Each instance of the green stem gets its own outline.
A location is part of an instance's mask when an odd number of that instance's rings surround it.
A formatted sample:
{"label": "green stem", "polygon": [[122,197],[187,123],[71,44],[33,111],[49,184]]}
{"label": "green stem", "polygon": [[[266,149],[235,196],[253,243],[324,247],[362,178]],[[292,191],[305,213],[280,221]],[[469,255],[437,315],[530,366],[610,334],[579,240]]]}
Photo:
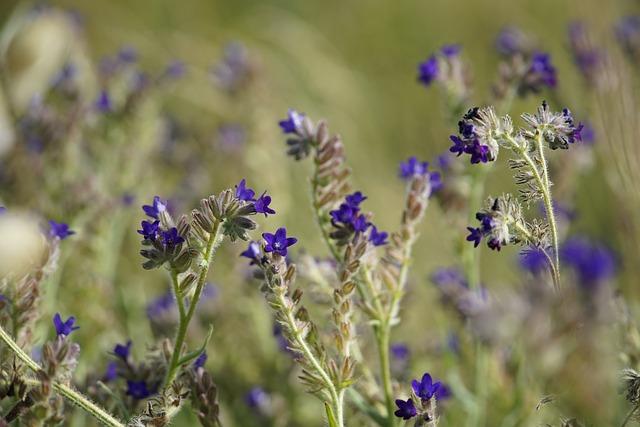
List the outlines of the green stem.
{"label": "green stem", "polygon": [[[82,394],[67,385],[54,381],[53,386],[54,390],[71,402],[91,415],[104,425],[111,427],[124,427],[124,424],[110,414],[105,410],[92,402]],[[8,335],[4,329],[0,326],[0,338],[14,353],[25,365],[36,373],[41,372],[41,367],[27,354],[22,350],[12,338]]]}
{"label": "green stem", "polygon": [[[215,251],[219,233],[220,222],[216,221],[207,243],[196,288],[190,302],[188,310],[186,314],[182,313],[176,335],[173,352],[164,382],[164,387],[169,386],[175,378],[180,364],[182,348],[185,340],[188,327],[191,320],[194,314],[204,286]],[[178,302],[179,308],[182,296],[178,290],[177,298],[180,297]],[[177,279],[174,279],[174,287],[177,281]]]}
{"label": "green stem", "polygon": [[542,172],[543,188],[543,198],[548,221],[551,231],[552,243],[554,251],[554,261],[555,265],[554,282],[557,290],[560,284],[560,279],[559,274],[560,270],[559,255],[559,243],[558,234],[553,205],[551,191],[551,186],[546,159],[544,153],[544,145],[542,132],[538,132],[536,143],[541,164]]}
{"label": "green stem", "polygon": [[390,365],[389,351],[390,339],[390,327],[388,326],[388,322],[384,322],[378,329],[376,332],[376,339],[378,346],[379,357],[381,376],[384,394],[385,396],[385,405],[387,409],[387,415],[386,419],[388,427],[394,427],[396,424],[394,416],[394,411],[395,407],[394,403]]}

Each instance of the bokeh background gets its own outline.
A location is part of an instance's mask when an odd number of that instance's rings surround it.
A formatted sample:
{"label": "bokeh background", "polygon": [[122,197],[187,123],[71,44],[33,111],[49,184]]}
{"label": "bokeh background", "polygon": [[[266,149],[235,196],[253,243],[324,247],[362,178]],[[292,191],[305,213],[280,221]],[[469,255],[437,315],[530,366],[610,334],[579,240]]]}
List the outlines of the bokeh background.
{"label": "bokeh background", "polygon": [[[1,124],[10,130],[13,113],[20,114],[71,56],[81,65],[82,97],[96,99],[101,83],[96,71],[101,61],[127,46],[136,50],[140,69],[157,74],[174,59],[185,62],[185,76],[167,85],[120,125],[99,127],[75,140],[96,147],[89,165],[67,149],[73,138],[46,147],[42,160],[15,160],[22,140],[10,138],[11,130],[3,131],[3,165],[11,164],[11,181],[0,189],[0,201],[11,209],[21,209],[68,223],[79,233],[62,244],[61,267],[45,291],[43,319],[58,311],[76,315],[82,327],[76,337],[83,349],[78,377],[104,365],[113,344],[131,338],[140,356],[152,340],[145,307],[169,286],[162,271],[145,272],[142,268],[136,227],[142,216],[140,206],[156,194],[168,199],[174,212],[188,212],[200,198],[229,187],[245,177],[257,191],[268,190],[278,215],[260,223],[269,230],[283,225],[300,240],[298,249],[326,256],[309,204],[308,185],[309,165],[287,159],[278,123],[289,107],[328,121],[331,129],[343,136],[356,187],[369,196],[367,203],[381,229],[393,229],[397,224],[404,188],[397,178],[397,164],[411,155],[430,160],[447,150],[454,127],[438,89],[418,84],[416,65],[444,44],[459,43],[473,76],[473,104],[483,105],[490,97],[499,57],[493,46],[502,27],[514,24],[534,37],[541,48],[550,53],[559,74],[555,94],[541,94],[513,102],[512,115],[534,110],[544,97],[563,101],[584,121],[594,112],[568,49],[567,25],[576,19],[588,23],[598,42],[613,46],[615,21],[640,9],[637,1],[485,0],[323,1],[245,0],[223,1],[51,1],[50,8],[72,13],[74,24],[51,14],[31,23],[23,21],[34,4],[5,0],[0,3],[5,70],[14,99],[9,107],[5,93]],[[224,247],[211,277],[216,292],[202,308],[201,329],[211,320],[215,327],[207,364],[220,384],[220,397],[230,425],[320,425],[316,402],[302,393],[291,373],[290,387],[278,383],[290,363],[273,342],[270,316],[258,291],[245,281],[245,267],[236,260],[242,245]],[[434,352],[452,333],[427,277],[436,267],[460,264],[458,249],[465,237],[464,227],[455,229],[438,203],[433,202],[421,231],[401,326],[394,331],[394,341],[407,343],[416,356],[410,375],[417,376],[425,370],[446,373],[457,370],[464,382],[467,371],[454,356]],[[602,164],[607,148],[598,148],[592,163],[577,175],[576,193],[570,202],[578,214],[570,232],[586,234],[617,251],[620,274],[619,285],[631,299],[638,295],[626,257],[625,230],[619,223],[618,201]],[[500,254],[482,250],[482,282],[497,292],[520,279],[517,248],[506,248]],[[251,73],[241,91],[224,91],[216,82],[214,69],[232,42],[245,47]],[[245,411],[245,393],[257,384],[290,399],[286,424],[263,420]],[[507,171],[491,175],[486,195],[513,190]],[[225,145],[219,129],[230,124],[242,127],[240,142]],[[461,410],[454,401],[449,425],[459,425],[455,413]],[[129,205],[115,202],[126,194],[135,200]],[[186,413],[175,425],[192,425]],[[51,332],[43,320],[39,338]],[[90,422],[78,415],[73,426]],[[604,129],[596,128],[596,145]],[[203,333],[195,327],[193,342]],[[105,196],[92,202],[96,192]]]}

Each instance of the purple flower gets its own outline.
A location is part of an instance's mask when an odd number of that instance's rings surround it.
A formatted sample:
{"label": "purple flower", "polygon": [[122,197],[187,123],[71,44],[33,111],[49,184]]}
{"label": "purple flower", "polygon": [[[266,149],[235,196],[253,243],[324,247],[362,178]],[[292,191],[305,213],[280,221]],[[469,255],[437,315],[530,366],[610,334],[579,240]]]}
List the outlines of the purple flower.
{"label": "purple flower", "polygon": [[276,230],[275,234],[267,233],[263,233],[262,236],[265,242],[265,252],[273,252],[283,257],[287,255],[287,248],[293,245],[297,242],[297,239],[293,237],[287,237],[286,232],[286,228],[282,227]]}
{"label": "purple flower", "polygon": [[591,124],[587,122],[583,122],[582,124],[583,126],[581,132],[580,131],[581,137],[581,142],[582,142],[588,145],[592,145],[595,142],[596,134],[595,130]]}
{"label": "purple flower", "polygon": [[350,207],[354,209],[358,209],[360,204],[365,200],[368,198],[359,191],[355,192],[345,197],[346,204]]}
{"label": "purple flower", "polygon": [[132,340],[128,340],[126,344],[122,345],[123,344],[116,344],[113,350],[114,355],[115,355],[127,363],[128,357],[129,359],[132,344]]}
{"label": "purple flower", "polygon": [[58,337],[62,336],[65,337],[71,334],[71,333],[79,328],[78,326],[74,326],[76,320],[74,316],[70,316],[66,321],[63,321],[60,314],[56,313],[53,318],[53,323]]}
{"label": "purple flower", "polygon": [[465,153],[470,154],[471,158],[470,160],[471,164],[486,163],[489,161],[489,156],[490,152],[489,147],[485,145],[480,143],[476,138],[473,143],[465,147]]}
{"label": "purple flower", "polygon": [[153,393],[149,390],[145,381],[139,381],[127,380],[127,389],[126,394],[132,397],[137,400],[141,400],[150,397]]}
{"label": "purple flower", "polygon": [[245,401],[248,407],[255,409],[259,409],[269,402],[269,395],[260,387],[255,386],[245,395]]}
{"label": "purple flower", "polygon": [[176,79],[182,77],[185,73],[186,67],[183,61],[178,60],[174,60],[167,65],[164,71],[164,75],[168,77]]}
{"label": "purple flower", "polygon": [[330,211],[331,220],[334,225],[341,223],[347,225],[353,223],[359,210],[358,208],[355,208],[346,203],[342,203],[337,210]]}
{"label": "purple flower", "polygon": [[103,113],[107,113],[112,111],[112,105],[111,100],[107,91],[105,90],[101,90],[95,103],[95,107],[98,112]]}
{"label": "purple flower", "polygon": [[181,236],[180,236],[176,227],[171,228],[161,232],[161,241],[165,248],[169,250],[174,248],[178,245],[184,243],[185,239]]}
{"label": "purple flower", "polygon": [[605,247],[594,243],[582,237],[572,237],[565,242],[560,249],[560,256],[565,265],[569,266],[575,271],[578,283],[586,289],[593,289],[600,284],[614,276],[616,272],[616,265],[614,257],[611,251]]}
{"label": "purple flower", "polygon": [[394,413],[395,416],[401,418],[405,420],[409,420],[417,415],[417,411],[413,401],[411,398],[406,401],[400,399],[394,400],[398,408]]}
{"label": "purple flower", "polygon": [[518,53],[523,53],[526,49],[526,36],[520,29],[510,26],[511,27],[506,27],[501,30],[496,39],[495,44],[496,49],[502,56],[512,56]]}
{"label": "purple flower", "polygon": [[175,306],[175,299],[172,291],[168,291],[163,294],[157,297],[147,304],[146,309],[146,314],[149,319],[156,319],[162,316],[166,313],[171,311]]}
{"label": "purple flower", "polygon": [[439,71],[438,59],[435,55],[431,55],[427,60],[423,62],[418,65],[418,80],[426,86],[428,86],[438,77]]}
{"label": "purple flower", "polygon": [[255,202],[254,206],[257,213],[263,213],[266,217],[270,214],[275,214],[276,212],[272,209],[269,206],[271,202],[271,197],[267,195],[265,191]]}
{"label": "purple flower", "polygon": [[372,223],[368,222],[366,216],[362,214],[360,214],[355,218],[351,224],[353,228],[353,230],[357,233],[362,233],[366,231],[367,229],[371,224]]}
{"label": "purple flower", "polygon": [[112,361],[107,364],[107,366],[105,372],[102,378],[102,381],[106,383],[115,380],[117,377],[117,363],[113,361]]}
{"label": "purple flower", "polygon": [[279,122],[279,125],[285,134],[299,134],[301,133],[303,118],[304,120],[304,114],[299,113],[292,109],[288,109],[287,119]]}
{"label": "purple flower", "polygon": [[245,257],[251,259],[250,265],[258,263],[261,255],[260,245],[256,241],[251,241],[248,245],[247,249],[240,254],[241,257]]}
{"label": "purple flower", "polygon": [[418,161],[416,157],[412,156],[405,162],[401,162],[399,168],[399,175],[402,179],[407,180],[411,179],[414,175],[423,175],[427,173],[429,164],[426,161],[422,162]]}
{"label": "purple flower", "polygon": [[64,223],[58,223],[52,220],[49,221],[50,229],[49,234],[51,235],[49,236],[63,240],[72,235],[76,233],[69,228],[68,224]]}
{"label": "purple flower", "polygon": [[152,222],[144,220],[141,223],[141,229],[136,231],[144,237],[144,239],[154,241],[158,236],[160,232],[160,222],[157,220]]}
{"label": "purple flower", "polygon": [[478,228],[467,227],[467,229],[470,233],[469,234],[466,238],[467,241],[472,242],[474,243],[474,247],[477,247],[480,243],[483,236],[483,235],[482,231]]}
{"label": "purple flower", "polygon": [[461,46],[458,44],[448,44],[450,45],[445,45],[441,47],[440,51],[444,56],[449,57],[457,56],[461,50]]}
{"label": "purple flower", "polygon": [[416,380],[412,380],[412,387],[414,392],[421,400],[426,401],[430,400],[433,396],[439,399],[449,395],[448,390],[439,382],[434,383],[429,373],[425,373],[420,381]]}
{"label": "purple flower", "polygon": [[143,205],[142,208],[146,215],[154,219],[159,219],[159,215],[167,209],[167,204],[161,200],[159,196],[154,196],[152,205]]}
{"label": "purple flower", "polygon": [[450,153],[454,153],[458,156],[462,155],[466,150],[466,144],[462,139],[455,135],[451,135],[449,139],[453,142],[453,146],[449,148]]}
{"label": "purple flower", "polygon": [[0,214],[2,214],[7,211],[6,207],[2,206],[0,206]]}
{"label": "purple flower", "polygon": [[569,25],[568,31],[570,47],[573,55],[574,61],[582,75],[591,83],[595,84],[602,76],[602,67],[604,64],[604,54],[592,44],[586,27],[583,22],[574,22]]}
{"label": "purple flower", "polygon": [[254,201],[255,191],[252,189],[246,187],[246,180],[242,179],[238,185],[236,185],[235,197],[243,201]]}
{"label": "purple flower", "polygon": [[551,88],[555,88],[557,81],[556,70],[551,61],[550,55],[542,52],[537,52],[532,55],[530,64],[519,89],[520,94],[524,95],[529,92],[538,93],[545,86]]}
{"label": "purple flower", "polygon": [[206,352],[202,352],[196,359],[193,364],[193,369],[203,368],[208,358]]}
{"label": "purple flower", "polygon": [[405,361],[409,358],[410,353],[409,349],[407,345],[403,343],[394,343],[390,346],[390,350],[393,357],[398,360]]}
{"label": "purple flower", "polygon": [[637,60],[640,52],[640,16],[628,16],[621,19],[617,24],[615,30],[617,38],[623,49],[632,60]]}
{"label": "purple flower", "polygon": [[128,46],[123,46],[119,51],[117,55],[118,59],[123,63],[133,63],[137,61],[138,56],[137,52],[134,47]]}
{"label": "purple flower", "polygon": [[522,269],[531,272],[534,276],[538,276],[542,273],[549,268],[548,260],[547,257],[542,249],[537,247],[531,247],[521,252],[520,257],[520,265]]}
{"label": "purple flower", "polygon": [[430,276],[430,280],[438,287],[453,285],[465,288],[468,288],[468,284],[463,274],[460,269],[453,267],[448,268],[439,268]]}
{"label": "purple flower", "polygon": [[369,241],[375,246],[381,246],[387,244],[388,233],[383,231],[378,231],[376,226],[372,224],[369,236]]}

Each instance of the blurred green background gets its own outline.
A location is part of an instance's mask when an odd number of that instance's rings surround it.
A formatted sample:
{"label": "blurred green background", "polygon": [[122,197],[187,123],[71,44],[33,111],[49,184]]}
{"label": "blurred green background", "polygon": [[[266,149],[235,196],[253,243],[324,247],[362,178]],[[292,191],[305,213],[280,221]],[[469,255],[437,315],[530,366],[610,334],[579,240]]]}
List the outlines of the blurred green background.
{"label": "blurred green background", "polygon": [[[509,0],[297,1],[272,0],[196,1],[70,1],[52,2],[54,6],[77,11],[82,18],[87,51],[94,63],[125,45],[137,48],[142,65],[157,69],[175,57],[186,62],[189,71],[173,92],[166,108],[189,126],[204,127],[225,120],[242,120],[243,108],[214,89],[208,70],[221,56],[226,42],[243,42],[256,65],[257,90],[243,102],[259,104],[259,128],[251,134],[251,143],[261,147],[239,165],[235,156],[218,151],[215,164],[198,166],[210,171],[196,187],[205,193],[186,195],[185,212],[192,201],[230,186],[246,176],[259,192],[265,187],[273,197],[278,216],[263,223],[270,229],[285,223],[290,233],[300,238],[300,246],[319,254],[325,254],[308,202],[308,164],[295,164],[283,156],[284,140],[276,123],[294,107],[316,119],[327,118],[331,129],[343,136],[356,187],[369,196],[368,206],[376,215],[376,223],[383,229],[395,229],[404,188],[397,178],[397,164],[411,155],[430,160],[449,148],[448,136],[455,131],[455,122],[449,124],[438,89],[421,87],[416,80],[416,65],[445,43],[460,43],[473,74],[475,104],[487,102],[499,59],[492,46],[498,31],[506,25],[515,25],[535,36],[541,48],[550,52],[558,71],[558,97],[585,117],[590,109],[567,48],[567,23],[578,18],[590,23],[602,41],[610,42],[614,20],[637,10],[638,2],[535,0]],[[134,228],[140,213],[135,206],[126,238],[128,242],[115,285],[126,289],[130,319],[110,321],[107,316],[115,303],[102,301],[104,311],[92,312],[90,283],[62,285],[57,308],[77,315],[84,327],[78,334],[85,350],[82,369],[97,360],[102,360],[111,343],[131,336],[143,347],[149,329],[139,326],[146,302],[167,286],[161,273],[142,273]],[[464,238],[464,228],[453,233],[440,207],[433,202],[421,231],[403,325],[395,331],[394,339],[412,342],[417,349],[445,339],[448,331],[438,325],[439,313],[429,313],[436,294],[426,284],[426,276],[437,266],[458,264],[456,248]],[[606,231],[613,216],[607,206],[613,202],[602,174],[597,168],[581,178],[576,207],[581,216],[574,228],[584,230],[616,247],[616,237]],[[483,282],[493,289],[517,280],[516,248],[507,248],[500,255],[483,250]],[[239,351],[251,352],[252,343],[236,343],[232,333],[239,324],[231,322],[227,325],[217,323],[212,352],[213,371],[232,362],[217,354],[215,347],[238,345]],[[168,170],[171,179],[144,183],[149,195],[175,196],[187,169]],[[221,307],[238,299],[237,281],[227,277],[235,268],[230,261],[211,277],[222,284]],[[270,335],[270,323],[259,298],[252,298],[252,307],[241,307],[229,318],[242,319],[247,316],[265,320],[258,335]],[[492,175],[486,195],[512,190],[511,180],[505,172]],[[512,114],[535,110],[543,95],[514,103]],[[6,20],[23,2],[4,0],[0,5],[0,20]],[[220,259],[233,259],[240,249],[240,245],[227,250]],[[246,376],[256,381],[262,377],[257,368]],[[426,360],[416,372],[441,362]],[[85,308],[75,298],[88,298]],[[23,207],[38,207],[34,200]],[[141,195],[136,206],[149,198]],[[251,360],[250,353],[239,358]]]}

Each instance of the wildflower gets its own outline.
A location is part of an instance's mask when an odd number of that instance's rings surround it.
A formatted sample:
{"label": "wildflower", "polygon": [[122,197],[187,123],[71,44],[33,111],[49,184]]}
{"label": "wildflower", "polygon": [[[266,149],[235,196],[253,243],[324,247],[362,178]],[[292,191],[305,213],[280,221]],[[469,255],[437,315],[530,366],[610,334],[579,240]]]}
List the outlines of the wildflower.
{"label": "wildflower", "polygon": [[408,400],[404,401],[400,399],[394,400],[398,408],[394,413],[395,416],[401,418],[405,420],[409,420],[417,415],[417,411],[413,401],[410,397]]}
{"label": "wildflower", "polygon": [[208,358],[207,354],[203,351],[196,359],[193,364],[193,368],[196,369],[203,368]]}
{"label": "wildflower", "polygon": [[291,134],[302,135],[302,122],[305,115],[300,113],[292,109],[288,109],[287,119],[279,122],[279,125],[285,134]]}
{"label": "wildflower", "polygon": [[501,125],[492,108],[481,109],[477,106],[469,110],[458,123],[459,135],[451,135],[450,139],[453,144],[448,150],[458,156],[465,154],[469,154],[471,164],[485,163],[496,160],[498,149],[498,144],[493,135],[497,128]]}
{"label": "wildflower", "polygon": [[476,213],[476,218],[480,223],[480,227],[467,227],[469,234],[465,240],[474,243],[474,247],[478,246],[484,237],[487,241],[487,245],[490,249],[499,251],[503,246],[513,243],[519,243],[523,241],[528,241],[529,237],[526,224],[522,216],[520,205],[507,196],[493,199],[488,201],[488,206],[482,210]]}
{"label": "wildflower", "polygon": [[430,276],[430,280],[437,286],[446,286],[450,284],[454,284],[461,287],[465,288],[469,287],[467,282],[463,274],[460,269],[453,267],[448,268],[439,268]]}
{"label": "wildflower", "polygon": [[610,250],[603,246],[594,243],[582,237],[574,237],[565,241],[560,250],[560,255],[565,265],[571,267],[575,272],[578,280],[578,284],[590,290],[615,275],[616,269],[615,260],[613,255]]}
{"label": "wildflower", "polygon": [[141,229],[136,231],[144,237],[144,239],[152,241],[156,240],[160,232],[160,222],[157,220],[152,222],[144,220],[141,223]]}
{"label": "wildflower", "polygon": [[633,16],[628,16],[623,18],[616,24],[615,29],[617,39],[624,51],[632,60],[637,61],[640,56],[640,16],[635,15]]}
{"label": "wildflower", "polygon": [[49,221],[50,228],[49,232],[50,236],[58,239],[63,240],[72,235],[76,233],[69,228],[68,224],[64,223],[58,223],[52,220]]}
{"label": "wildflower", "polygon": [[106,90],[101,90],[95,103],[95,107],[98,112],[103,113],[107,113],[112,111],[112,105],[110,97]]}
{"label": "wildflower", "polygon": [[251,260],[250,265],[257,264],[259,261],[261,255],[260,246],[257,242],[251,241],[248,245],[247,249],[240,254],[240,256],[248,258]]}
{"label": "wildflower", "polygon": [[381,246],[387,244],[388,233],[383,231],[378,231],[376,226],[372,224],[369,236],[369,241],[375,246]]}
{"label": "wildflower", "polygon": [[247,405],[251,408],[258,409],[265,405],[269,399],[269,395],[260,387],[255,386],[245,395],[245,401]]}
{"label": "wildflower", "polygon": [[509,57],[517,54],[526,52],[528,49],[530,44],[526,35],[519,29],[516,27],[510,26],[502,29],[496,37],[495,46],[498,53],[504,56]]}
{"label": "wildflower", "polygon": [[538,276],[549,268],[549,265],[547,257],[542,249],[538,247],[530,247],[521,252],[520,257],[520,264],[521,268],[532,273],[534,276]]}
{"label": "wildflower", "polygon": [[231,92],[238,90],[243,84],[247,82],[250,76],[251,69],[246,48],[241,43],[235,42],[230,42],[225,47],[223,57],[219,63],[214,66],[212,73],[216,82],[221,88]]}
{"label": "wildflower", "polygon": [[104,375],[102,377],[102,381],[106,383],[115,380],[117,377],[117,363],[113,361],[112,361],[107,364]]}
{"label": "wildflower", "polygon": [[182,77],[185,73],[186,67],[183,61],[178,60],[174,60],[167,65],[164,71],[164,75],[171,78],[176,79]]}
{"label": "wildflower", "polygon": [[589,37],[586,26],[583,22],[574,22],[569,25],[568,33],[569,37],[569,42],[573,57],[575,63],[582,74],[589,83],[594,84],[599,83],[604,76],[602,75],[604,62],[604,53],[595,47]]}
{"label": "wildflower", "polygon": [[431,55],[427,60],[423,62],[418,65],[418,80],[424,84],[424,85],[429,86],[433,81],[437,79],[439,69],[437,56]]}
{"label": "wildflower", "polygon": [[165,248],[169,250],[174,248],[180,244],[184,243],[185,239],[181,236],[180,236],[176,227],[171,227],[170,229],[161,232],[161,241]]}
{"label": "wildflower", "polygon": [[146,314],[149,319],[155,319],[161,317],[165,313],[169,312],[174,308],[175,304],[175,299],[173,294],[171,291],[167,291],[162,295],[152,300],[146,307]]}
{"label": "wildflower", "polygon": [[410,354],[410,353],[409,349],[407,345],[403,343],[394,343],[390,346],[390,350],[393,357],[398,360],[404,361],[408,359]]}
{"label": "wildflower", "polygon": [[352,225],[356,219],[359,211],[357,207],[355,208],[346,203],[342,203],[338,209],[330,211],[330,216],[335,227],[339,223],[347,225]]}
{"label": "wildflower", "polygon": [[131,350],[132,342],[131,340],[128,340],[126,344],[122,345],[123,344],[116,344],[113,350],[113,354],[115,355],[124,361],[127,362],[128,359],[130,355]]}
{"label": "wildflower", "polygon": [[570,110],[565,108],[560,112],[551,112],[546,101],[543,102],[534,115],[526,113],[522,115],[523,120],[531,127],[531,135],[541,131],[545,140],[551,150],[559,149],[567,149],[569,145],[581,140],[583,125],[580,123],[576,123]]}
{"label": "wildflower", "polygon": [[127,387],[126,394],[137,400],[141,400],[150,397],[153,393],[149,390],[145,381],[139,381],[127,380]]}
{"label": "wildflower", "polygon": [[286,228],[282,227],[276,230],[275,234],[267,233],[263,233],[262,236],[265,242],[265,252],[273,252],[283,257],[287,255],[287,248],[293,245],[297,242],[297,239],[293,237],[286,237]]}
{"label": "wildflower", "polygon": [[74,326],[76,320],[74,316],[70,316],[66,321],[63,321],[60,314],[56,313],[53,318],[53,323],[56,330],[57,337],[63,336],[61,337],[66,337],[79,328],[78,326]]}
{"label": "wildflower", "polygon": [[[439,382],[434,383],[430,374],[429,373],[425,373],[420,381],[416,380],[412,380],[412,388],[417,397],[418,397],[424,401],[428,401],[433,397],[440,399],[443,395],[442,393],[447,393],[443,385]],[[443,390],[441,393],[441,388]]]}
{"label": "wildflower", "polygon": [[543,87],[556,88],[557,80],[556,70],[551,61],[551,58],[549,54],[541,52],[537,52],[532,55],[528,69],[522,80],[519,89],[520,94],[524,95],[530,92],[537,93],[541,91]]}
{"label": "wildflower", "polygon": [[0,214],[2,214],[7,211],[6,207],[2,206],[0,206]]}
{"label": "wildflower", "polygon": [[427,173],[429,164],[426,161],[422,162],[418,161],[416,157],[412,156],[405,162],[400,162],[399,173],[400,177],[405,180],[411,179],[414,175],[423,175]]}
{"label": "wildflower", "polygon": [[236,185],[235,197],[240,200],[249,202],[254,201],[255,191],[252,189],[246,187],[246,180],[242,179],[238,185]]}
{"label": "wildflower", "polygon": [[265,191],[255,202],[254,206],[257,213],[263,213],[266,217],[270,214],[275,214],[276,212],[272,209],[269,206],[271,202],[271,197],[267,195]]}
{"label": "wildflower", "polygon": [[442,46],[440,50],[443,55],[447,57],[451,57],[455,56],[459,54],[461,50],[461,46],[458,44],[448,44],[450,45],[446,45]]}
{"label": "wildflower", "polygon": [[346,204],[353,209],[358,209],[360,204],[365,200],[368,198],[359,191],[357,191],[347,196],[346,195],[345,200]]}
{"label": "wildflower", "polygon": [[136,62],[138,58],[138,54],[134,47],[128,46],[123,46],[118,52],[117,56],[119,60],[123,63],[128,63],[128,64]]}
{"label": "wildflower", "polygon": [[159,196],[154,196],[152,205],[147,205],[141,206],[146,215],[154,219],[159,219],[159,215],[167,209],[167,204],[161,200]]}

